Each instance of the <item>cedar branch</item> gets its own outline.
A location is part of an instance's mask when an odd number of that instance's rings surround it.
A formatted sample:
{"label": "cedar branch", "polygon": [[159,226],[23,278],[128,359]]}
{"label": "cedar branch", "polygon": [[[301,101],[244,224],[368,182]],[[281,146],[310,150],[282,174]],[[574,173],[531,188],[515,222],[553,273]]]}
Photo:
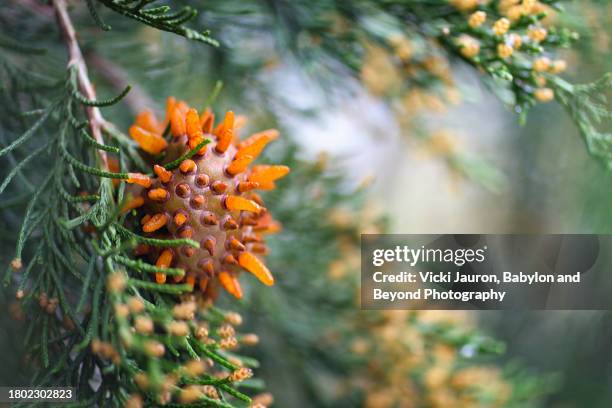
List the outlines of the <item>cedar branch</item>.
{"label": "cedar branch", "polygon": [[[82,94],[87,98],[91,100],[96,100],[96,94],[88,75],[87,66],[77,40],[75,30],[67,10],[66,0],[52,0],[52,4],[54,9],[59,27],[67,47],[69,55],[69,60],[67,66],[69,70],[73,66],[77,68],[77,79],[79,88]],[[92,136],[98,143],[103,144],[102,129],[104,125],[105,121],[98,107],[90,106],[85,107],[89,125]],[[100,159],[103,170],[109,170],[106,152],[98,150],[98,154]]]}

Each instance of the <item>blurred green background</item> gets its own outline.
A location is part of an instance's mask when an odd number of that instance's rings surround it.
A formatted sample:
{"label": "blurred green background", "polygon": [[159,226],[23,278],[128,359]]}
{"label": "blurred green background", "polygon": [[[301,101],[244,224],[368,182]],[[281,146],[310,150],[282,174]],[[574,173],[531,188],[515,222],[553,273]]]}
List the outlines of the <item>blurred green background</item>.
{"label": "blurred green background", "polygon": [[[250,7],[232,2],[202,2],[204,21],[218,28],[227,49],[212,50],[146,29],[133,30],[131,38],[124,33],[132,27],[125,19],[112,20],[115,29],[103,37],[91,30],[83,30],[81,37],[85,50],[96,51],[100,57],[131,68],[122,78],[146,89],[149,100],[161,106],[166,95],[176,95],[195,105],[204,101],[218,79],[224,82],[218,105],[246,113],[254,127],[277,125],[289,140],[285,146],[271,149],[270,158],[288,157],[315,163],[323,152],[343,179],[333,187],[350,192],[368,178],[365,198],[388,217],[389,232],[404,233],[612,233],[612,173],[588,154],[575,126],[562,108],[554,103],[536,106],[524,127],[518,125],[517,116],[484,86],[476,73],[457,62],[452,67],[456,82],[465,95],[464,102],[441,113],[424,114],[423,125],[434,132],[449,129],[458,146],[493,165],[500,176],[491,190],[457,173],[442,159],[414,142],[417,137],[398,123],[391,107],[366,91],[358,81],[349,78],[325,83],[289,51],[287,43],[274,42],[272,32],[260,28],[274,22],[270,16],[236,12]],[[506,344],[505,361],[519,362],[535,376],[557,374],[557,389],[543,404],[550,407],[612,407],[612,315],[607,312],[486,312],[475,313],[487,333]],[[566,23],[576,27],[582,38],[575,49],[565,55],[569,65],[567,77],[577,83],[593,81],[611,69],[610,30],[612,7],[607,1],[571,2]],[[0,384],[19,384],[28,376],[19,360],[22,356],[19,329],[5,312],[0,323]],[[282,395],[287,381],[274,364],[264,367],[274,357],[265,353],[277,339],[265,336],[266,320],[251,323],[254,330],[263,330],[262,370],[272,392]],[[10,260],[13,239],[1,233],[9,230],[8,219],[0,219],[1,259],[3,265]],[[133,115],[121,106],[109,109],[107,115],[126,127]],[[113,91],[108,76],[99,75],[100,65],[92,61],[92,75],[108,95]],[[314,234],[299,241],[302,251],[315,250],[319,236]],[[307,235],[312,232],[295,220],[286,225],[290,231]],[[254,305],[265,305],[265,292],[254,292]],[[143,61],[137,50],[144,42],[151,60]],[[4,293],[3,308],[10,313],[12,298]],[[85,10],[76,9],[81,24],[88,23]],[[281,267],[288,267],[286,258],[271,261]],[[289,243],[275,244],[288,252]],[[321,305],[321,310],[334,310],[330,305]],[[609,132],[612,128],[609,122],[603,125]]]}

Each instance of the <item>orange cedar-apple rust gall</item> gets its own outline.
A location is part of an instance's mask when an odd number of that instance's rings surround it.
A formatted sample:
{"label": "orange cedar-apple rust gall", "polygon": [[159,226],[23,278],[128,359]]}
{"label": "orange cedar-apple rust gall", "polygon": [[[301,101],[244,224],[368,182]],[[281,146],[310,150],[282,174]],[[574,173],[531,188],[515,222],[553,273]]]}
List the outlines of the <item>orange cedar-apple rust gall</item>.
{"label": "orange cedar-apple rust gall", "polygon": [[[190,238],[199,244],[199,249],[189,245],[167,248],[148,247],[141,255],[160,268],[181,268],[186,272],[167,281],[165,273],[156,273],[153,278],[158,284],[188,283],[206,297],[215,298],[219,286],[238,299],[244,294],[237,276],[243,271],[247,271],[265,285],[274,285],[274,278],[261,257],[267,253],[263,234],[278,232],[279,224],[273,220],[256,190],[273,190],[276,181],[289,173],[289,168],[281,165],[267,165],[251,166],[267,145],[278,137],[278,132],[272,129],[256,133],[241,141],[236,135],[239,119],[229,110],[221,122],[215,125],[213,112],[208,109],[200,113],[183,102],[168,97],[165,121],[159,121],[151,111],[145,111],[138,115],[129,132],[141,149],[153,157],[164,157],[160,163],[153,163],[150,176],[132,172],[127,182],[131,185],[130,192],[133,196],[125,206],[124,211],[138,210],[142,235],[164,239]],[[169,165],[202,144],[206,140],[210,141],[187,159]],[[170,140],[164,138],[164,131],[169,128]]]}

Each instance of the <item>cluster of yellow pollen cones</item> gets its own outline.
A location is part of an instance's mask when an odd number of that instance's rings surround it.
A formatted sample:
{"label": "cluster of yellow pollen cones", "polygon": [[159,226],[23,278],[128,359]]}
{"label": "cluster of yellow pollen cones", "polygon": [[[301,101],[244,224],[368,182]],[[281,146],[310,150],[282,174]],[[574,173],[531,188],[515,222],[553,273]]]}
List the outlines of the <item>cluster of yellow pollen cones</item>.
{"label": "cluster of yellow pollen cones", "polygon": [[[272,219],[256,191],[275,189],[275,181],[289,173],[289,167],[280,165],[250,165],[261,153],[267,144],[278,137],[278,132],[272,129],[256,133],[243,140],[238,140],[237,131],[244,120],[229,110],[221,122],[215,126],[213,112],[207,109],[200,113],[186,104],[171,97],[167,102],[165,121],[159,121],[151,111],[140,112],[128,133],[140,147],[159,163],[153,165],[153,177],[138,173],[129,173],[130,195],[122,211],[137,209],[142,216],[140,223],[144,236],[166,239],[188,238],[199,243],[199,248],[189,245],[165,248],[141,245],[137,249],[137,255],[146,257],[159,268],[176,268],[184,270],[184,274],[168,276],[162,273],[155,274],[156,283],[165,283],[169,280],[197,285],[206,298],[216,298],[219,285],[238,299],[244,294],[237,276],[244,269],[266,285],[274,284],[274,277],[261,259],[269,251],[264,241],[265,234],[280,231],[280,225]],[[189,152],[196,153],[187,158]],[[163,135],[169,130],[170,136]]]}

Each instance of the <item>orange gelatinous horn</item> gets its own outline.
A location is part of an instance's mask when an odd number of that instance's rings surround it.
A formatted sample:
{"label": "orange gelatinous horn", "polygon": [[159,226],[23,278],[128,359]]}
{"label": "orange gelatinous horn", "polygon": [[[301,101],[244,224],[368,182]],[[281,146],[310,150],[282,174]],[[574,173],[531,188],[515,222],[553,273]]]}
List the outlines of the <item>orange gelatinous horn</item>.
{"label": "orange gelatinous horn", "polygon": [[226,122],[222,121],[213,129],[212,134],[218,137],[222,134],[225,128],[225,123]]}
{"label": "orange gelatinous horn", "polygon": [[153,154],[158,154],[167,148],[167,144],[166,140],[162,137],[147,130],[137,125],[134,125],[129,128],[129,133],[131,137],[142,149],[148,153]]}
{"label": "orange gelatinous horn", "polygon": [[228,247],[233,250],[238,251],[243,251],[246,249],[245,245],[236,238],[234,237],[229,237],[226,242]]}
{"label": "orange gelatinous horn", "polygon": [[263,255],[267,255],[268,253],[268,249],[266,245],[264,244],[258,243],[252,244],[251,251],[256,252],[254,253],[259,253]]}
{"label": "orange gelatinous horn", "polygon": [[189,226],[185,226],[178,231],[178,234],[180,238],[184,238],[188,239],[192,238],[193,234],[193,228]]}
{"label": "orange gelatinous horn", "polygon": [[253,226],[253,230],[258,232],[260,231],[263,233],[275,233],[281,231],[281,226],[277,221],[273,220],[269,213],[267,213],[258,219],[256,224]]}
{"label": "orange gelatinous horn", "polygon": [[266,191],[273,190],[276,188],[276,184],[272,181],[268,182],[265,182],[259,183],[259,185],[258,189]]}
{"label": "orange gelatinous horn", "polygon": [[243,155],[238,158],[238,154],[235,159],[229,165],[226,170],[229,175],[234,176],[245,171],[253,160],[254,160],[254,156],[248,155]]}
{"label": "orange gelatinous horn", "polygon": [[203,136],[202,128],[201,128],[199,115],[195,109],[190,108],[186,115],[186,131],[189,139],[198,138],[202,138]]}
{"label": "orange gelatinous horn", "polygon": [[233,265],[237,264],[237,262],[233,255],[228,253],[229,254],[226,254],[222,260],[222,263]]}
{"label": "orange gelatinous horn", "polygon": [[207,260],[201,264],[201,269],[209,276],[214,276],[215,271],[213,261],[210,259]]}
{"label": "orange gelatinous horn", "polygon": [[225,117],[223,122],[223,126],[222,130],[218,134],[219,139],[216,146],[216,150],[220,153],[224,153],[230,145],[233,140],[234,126],[235,115],[233,111],[228,111]]}
{"label": "orange gelatinous horn", "polygon": [[185,116],[189,109],[190,109],[188,104],[185,101],[179,100],[176,105],[177,108],[182,115],[183,113],[183,117],[185,117]]}
{"label": "orange gelatinous horn", "polygon": [[206,108],[202,113],[200,116],[199,120],[200,122],[200,126],[203,132],[208,134],[212,133],[213,124],[214,120],[214,115],[210,109]]}
{"label": "orange gelatinous horn", "polygon": [[175,98],[171,96],[167,98],[166,103],[166,112],[164,122],[164,128],[170,121],[171,115],[176,105],[176,100]]}
{"label": "orange gelatinous horn", "polygon": [[262,237],[256,234],[251,234],[247,235],[244,235],[243,238],[243,242],[245,243],[262,242]]}
{"label": "orange gelatinous horn", "polygon": [[156,262],[156,266],[159,268],[167,268],[171,265],[173,258],[173,252],[169,249],[164,249],[158,258]]}
{"label": "orange gelatinous horn", "polygon": [[249,252],[241,252],[238,259],[239,265],[251,273],[256,277],[263,283],[268,286],[274,285],[274,278],[271,273],[265,265],[254,255]]}
{"label": "orange gelatinous horn", "polygon": [[152,183],[152,181],[150,177],[141,173],[128,173],[128,179],[126,179],[126,182],[132,184],[137,184],[146,188],[150,187]]}
{"label": "orange gelatinous horn", "polygon": [[218,224],[218,220],[217,216],[212,213],[209,212],[209,213],[203,215],[201,219],[201,222],[205,225],[216,225]]}
{"label": "orange gelatinous horn", "polygon": [[241,181],[240,183],[239,181],[237,188],[240,193],[244,193],[245,192],[250,191],[259,187],[259,183],[255,182],[246,181],[246,182]]}
{"label": "orange gelatinous horn", "polygon": [[242,298],[243,292],[242,294],[242,289],[236,277],[226,271],[219,272],[219,281],[224,288],[231,294],[238,299]]}
{"label": "orange gelatinous horn", "polygon": [[[120,165],[119,160],[116,158],[118,157],[110,156],[108,158],[108,170],[112,172],[119,172],[120,170]],[[119,179],[112,179],[112,183],[115,187],[119,185],[121,180]]]}
{"label": "orange gelatinous horn", "polygon": [[258,220],[252,217],[247,217],[243,216],[241,219],[241,225],[244,226],[254,226],[258,224]]}
{"label": "orange gelatinous horn", "polygon": [[166,201],[169,197],[169,192],[163,188],[156,188],[148,191],[148,196],[152,201],[161,202]]}
{"label": "orange gelatinous horn", "polygon": [[185,117],[178,107],[176,105],[170,114],[170,118],[171,132],[174,137],[178,137],[183,136],[186,132],[186,128]]}
{"label": "orange gelatinous horn", "polygon": [[[156,261],[156,266],[159,268],[167,268],[171,265],[173,257],[172,251],[168,249],[164,249]],[[166,275],[162,273],[156,273],[156,283],[165,283],[166,279]]]}
{"label": "orange gelatinous horn", "polygon": [[254,192],[252,193],[251,193],[249,198],[257,203],[261,206],[264,206],[264,203],[260,195]]}
{"label": "orange gelatinous horn", "polygon": [[162,213],[157,213],[152,216],[149,220],[144,223],[143,227],[143,231],[149,233],[156,231],[165,226],[168,221],[167,215]]}
{"label": "orange gelatinous horn", "polygon": [[240,150],[245,148],[257,142],[261,139],[267,139],[269,143],[269,141],[275,140],[279,136],[279,132],[275,129],[269,129],[251,135],[251,136],[239,143],[238,142],[237,148]]}
{"label": "orange gelatinous horn", "polygon": [[249,199],[239,196],[230,195],[226,197],[225,201],[225,205],[228,210],[248,211],[252,212],[257,213],[261,212],[262,208],[259,204]]}
{"label": "orange gelatinous horn", "polygon": [[143,225],[145,224],[153,217],[149,214],[145,214],[142,218],[140,222],[142,226]]}
{"label": "orange gelatinous horn", "polygon": [[229,217],[224,222],[222,226],[224,230],[235,230],[239,228],[239,226],[238,224],[233,218]]}
{"label": "orange gelatinous horn", "polygon": [[173,220],[175,225],[177,226],[181,226],[186,222],[188,217],[187,216],[184,212],[177,212],[174,216]]}
{"label": "orange gelatinous horn", "polygon": [[186,174],[194,171],[198,168],[196,164],[193,160],[187,159],[180,163],[179,168],[181,172]]}
{"label": "orange gelatinous horn", "polygon": [[228,187],[228,184],[222,181],[216,180],[218,181],[213,182],[210,187],[215,193],[220,194],[224,192]]}
{"label": "orange gelatinous horn", "polygon": [[132,210],[133,209],[141,207],[144,203],[144,198],[140,196],[138,196],[132,198],[125,202],[121,209],[121,213],[126,213]]}
{"label": "orange gelatinous horn", "polygon": [[203,246],[209,253],[212,257],[213,256],[215,251],[215,240],[213,237],[209,237],[204,241]]}
{"label": "orange gelatinous horn", "polygon": [[154,164],[154,172],[159,178],[162,183],[166,183],[170,181],[172,177],[172,173],[161,166],[156,164],[155,166]]}
{"label": "orange gelatinous horn", "polygon": [[253,173],[250,174],[248,180],[251,181],[260,183],[260,187],[268,183],[283,177],[288,174],[290,170],[289,167],[280,165],[274,165],[268,166],[264,165],[262,166],[257,166],[253,169]]}
{"label": "orange gelatinous horn", "polygon": [[158,135],[162,133],[164,129],[163,130],[163,125],[159,123],[157,119],[151,110],[147,109],[138,114],[135,120],[135,125],[140,127],[150,132]]}
{"label": "orange gelatinous horn", "polygon": [[[190,149],[194,149],[199,144],[205,140],[205,139],[202,133],[201,135],[191,138],[188,141],[188,145]],[[204,146],[196,153],[201,156],[205,154],[207,148],[208,147]]]}
{"label": "orange gelatinous horn", "polygon": [[282,228],[281,224],[275,221],[274,221],[270,223],[267,228],[264,232],[268,234],[274,234],[279,232],[283,229]]}
{"label": "orange gelatinous horn", "polygon": [[250,138],[239,144],[240,147],[236,155],[236,159],[244,155],[249,155],[257,158],[261,153],[267,144],[275,139],[267,133],[261,133],[251,136]]}

